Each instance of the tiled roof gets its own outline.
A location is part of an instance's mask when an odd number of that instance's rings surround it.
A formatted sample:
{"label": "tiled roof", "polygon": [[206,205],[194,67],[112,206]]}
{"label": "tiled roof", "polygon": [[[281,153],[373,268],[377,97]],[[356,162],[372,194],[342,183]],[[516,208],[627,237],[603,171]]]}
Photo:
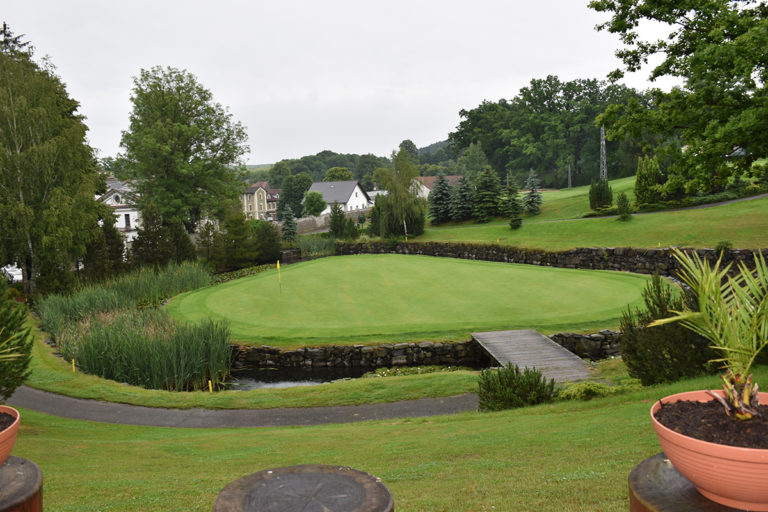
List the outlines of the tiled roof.
{"label": "tiled roof", "polygon": [[[421,176],[416,178],[419,181],[427,188],[431,191],[433,189],[437,180],[437,176]],[[459,175],[452,175],[448,176],[445,176],[445,178],[449,183],[450,185],[455,186],[461,176]]]}

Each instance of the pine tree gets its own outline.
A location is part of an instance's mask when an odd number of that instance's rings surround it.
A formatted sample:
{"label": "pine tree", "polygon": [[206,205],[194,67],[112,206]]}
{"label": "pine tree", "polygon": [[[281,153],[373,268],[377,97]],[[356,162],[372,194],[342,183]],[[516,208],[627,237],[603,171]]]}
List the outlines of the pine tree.
{"label": "pine tree", "polygon": [[149,203],[142,209],[142,221],[137,236],[132,242],[131,251],[132,262],[139,266],[164,266],[173,258],[173,249],[170,245],[168,228],[163,225],[161,216],[154,204]]}
{"label": "pine tree", "polygon": [[451,186],[442,173],[440,173],[437,178],[435,185],[429,195],[429,199],[431,223],[435,225],[444,223],[450,221],[452,217],[451,213],[452,191],[453,187]]}
{"label": "pine tree", "polygon": [[541,213],[542,196],[538,188],[538,180],[535,171],[531,170],[526,181],[525,187],[528,191],[523,200],[525,212],[531,215],[537,215]]}
{"label": "pine tree", "polygon": [[519,190],[515,178],[510,174],[507,175],[506,196],[502,205],[502,214],[508,218],[511,229],[517,229],[521,227],[522,221],[523,205],[519,195]]}
{"label": "pine tree", "polygon": [[488,165],[477,177],[476,182],[476,187],[474,199],[473,216],[476,222],[481,223],[488,222],[498,215],[499,211],[499,190],[500,186],[498,176]]}
{"label": "pine tree", "polygon": [[196,249],[189,236],[181,220],[175,218],[167,225],[169,241],[172,249],[172,260],[178,263],[185,261],[195,261],[197,258]]}
{"label": "pine tree", "polygon": [[295,242],[297,237],[297,229],[298,231],[297,223],[294,217],[292,210],[290,206],[286,206],[283,215],[283,223],[281,228],[282,234],[282,239],[291,242]]}
{"label": "pine tree", "polygon": [[465,176],[461,176],[458,181],[453,194],[451,205],[451,216],[454,221],[463,221],[471,219],[474,205],[474,190],[470,180]]}
{"label": "pine tree", "polygon": [[603,208],[610,207],[613,202],[613,197],[612,190],[607,180],[603,179],[596,181],[592,181],[589,192],[589,201],[591,209],[596,210]]}

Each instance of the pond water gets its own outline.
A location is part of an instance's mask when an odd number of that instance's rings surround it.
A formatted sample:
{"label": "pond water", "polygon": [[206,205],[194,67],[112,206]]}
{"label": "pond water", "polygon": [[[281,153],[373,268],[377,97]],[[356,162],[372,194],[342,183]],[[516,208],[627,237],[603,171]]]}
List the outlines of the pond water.
{"label": "pond water", "polygon": [[232,369],[230,384],[232,390],[274,389],[301,386],[311,386],[346,378],[358,378],[368,370],[360,368],[337,369],[333,368],[313,369],[289,368],[272,369],[266,368],[254,368],[250,369]]}

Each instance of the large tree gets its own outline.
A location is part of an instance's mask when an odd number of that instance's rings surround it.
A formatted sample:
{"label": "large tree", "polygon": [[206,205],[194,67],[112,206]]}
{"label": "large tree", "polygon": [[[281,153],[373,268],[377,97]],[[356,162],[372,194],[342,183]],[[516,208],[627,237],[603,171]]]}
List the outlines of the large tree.
{"label": "large tree", "polygon": [[178,218],[184,222],[188,230],[193,230],[202,217],[223,218],[226,208],[236,200],[241,187],[239,172],[242,157],[248,150],[245,129],[223,106],[213,101],[212,93],[201,85],[191,73],[173,68],[154,67],[149,70],[142,69],[134,81],[131,99],[133,104],[129,129],[123,133],[121,144],[128,162],[126,175],[134,180],[140,199],[140,206],[154,202],[163,219]]}
{"label": "large tree", "polygon": [[418,175],[418,168],[405,140],[400,149],[393,157],[393,163],[391,167],[377,170],[378,177],[388,195],[377,197],[375,208],[379,210],[380,233],[382,237],[415,236],[423,233],[425,224],[427,205],[425,201],[417,197],[415,179]]}
{"label": "large tree", "polygon": [[428,197],[429,203],[429,210],[432,224],[436,225],[448,222],[452,219],[451,204],[453,196],[453,188],[441,172],[436,179],[434,187],[430,192]]}
{"label": "large tree", "polygon": [[106,207],[94,200],[95,193],[102,184],[99,178],[93,153],[86,140],[87,128],[77,111],[79,104],[69,97],[65,87],[50,64],[39,64],[33,60],[31,49],[4,24],[0,37],[0,234],[0,266],[13,263],[23,269],[23,284],[26,293],[46,292],[73,285],[74,277],[71,271],[76,263],[86,253],[86,244],[98,234],[98,218],[105,215]]}
{"label": "large tree", "polygon": [[500,186],[498,175],[490,166],[486,166],[486,168],[477,176],[475,194],[473,204],[473,217],[477,223],[482,223],[489,222],[499,214]]}
{"label": "large tree", "polygon": [[352,173],[348,168],[344,167],[330,167],[326,172],[323,182],[344,181],[349,181],[354,179]]}
{"label": "large tree", "polygon": [[[666,159],[668,171],[693,181],[700,190],[707,192],[723,189],[730,175],[749,171],[754,160],[768,156],[768,132],[765,128],[768,106],[765,100],[768,75],[768,6],[765,1],[745,0],[727,0],[660,2],[645,0],[594,0],[588,5],[597,11],[611,14],[610,20],[597,27],[619,35],[625,46],[617,51],[626,71],[636,71],[654,61],[649,78],[676,77],[683,83],[669,92],[653,91],[655,109],[649,110],[633,103],[609,113],[605,121],[614,121],[613,134],[632,134],[642,129],[660,135],[660,144],[651,149]],[[659,39],[644,40],[641,28],[651,22]],[[617,70],[612,77],[620,77],[625,70]]]}

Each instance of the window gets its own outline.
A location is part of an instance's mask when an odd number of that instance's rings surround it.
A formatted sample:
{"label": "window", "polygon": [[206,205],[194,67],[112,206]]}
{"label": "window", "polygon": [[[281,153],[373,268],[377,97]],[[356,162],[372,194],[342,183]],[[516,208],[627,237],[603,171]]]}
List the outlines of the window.
{"label": "window", "polygon": [[120,204],[120,196],[116,194],[113,197],[114,203],[116,204]]}
{"label": "window", "polygon": [[130,215],[131,214],[124,214],[124,220],[125,228],[129,229],[131,228]]}

